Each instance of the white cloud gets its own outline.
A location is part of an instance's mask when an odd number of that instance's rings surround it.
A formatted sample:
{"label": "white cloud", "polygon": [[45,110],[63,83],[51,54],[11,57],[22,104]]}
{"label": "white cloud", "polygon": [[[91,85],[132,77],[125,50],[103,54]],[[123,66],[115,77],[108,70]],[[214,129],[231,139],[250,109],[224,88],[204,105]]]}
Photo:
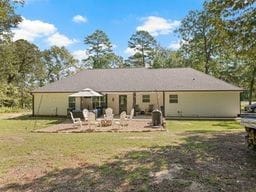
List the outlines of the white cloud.
{"label": "white cloud", "polygon": [[141,30],[148,31],[151,35],[155,36],[162,35],[170,34],[174,30],[180,25],[180,21],[174,20],[175,21],[168,20],[164,18],[155,16],[148,16],[150,17],[143,18],[144,23],[136,28],[138,31]]}
{"label": "white cloud", "polygon": [[72,51],[72,56],[73,54],[74,58],[80,61],[82,61],[84,59],[88,58],[88,53],[87,55],[86,50],[77,50],[73,52]]}
{"label": "white cloud", "polygon": [[174,50],[178,50],[179,49],[181,45],[180,46],[181,42],[179,41],[173,41],[169,46],[170,49]]}
{"label": "white cloud", "polygon": [[13,29],[14,35],[14,40],[23,39],[33,42],[36,38],[45,37],[50,35],[56,32],[57,30],[57,28],[52,24],[48,23],[38,20],[30,20],[23,17],[23,21],[20,23],[16,29]]}
{"label": "white cloud", "polygon": [[73,39],[69,39],[68,37],[64,35],[59,33],[60,32],[57,32],[47,38],[47,40],[46,40],[49,45],[52,46],[54,45],[59,46],[68,46],[72,44],[77,42],[77,40]]}
{"label": "white cloud", "polygon": [[136,52],[134,49],[127,47],[124,51],[125,54],[129,56],[134,55]]}
{"label": "white cloud", "polygon": [[72,22],[79,23],[86,23],[88,21],[86,17],[79,15],[75,15],[77,16],[74,16],[72,20],[74,21]]}
{"label": "white cloud", "polygon": [[49,23],[39,20],[30,20],[23,17],[23,19],[21,23],[16,28],[12,30],[14,34],[13,40],[15,41],[19,39],[24,39],[33,42],[38,39],[44,42],[48,42],[46,43],[51,46],[53,45],[60,46],[67,46],[77,42],[77,40],[68,38],[68,37],[63,34],[61,34],[58,30],[53,24]]}

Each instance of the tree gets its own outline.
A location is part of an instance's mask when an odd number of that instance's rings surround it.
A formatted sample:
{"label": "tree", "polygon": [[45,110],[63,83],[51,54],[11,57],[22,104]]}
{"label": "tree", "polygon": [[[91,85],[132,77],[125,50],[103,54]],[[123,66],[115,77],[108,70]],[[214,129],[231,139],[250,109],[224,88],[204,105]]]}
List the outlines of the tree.
{"label": "tree", "polygon": [[151,68],[168,68],[181,67],[183,66],[182,61],[182,59],[178,51],[175,51],[161,47],[162,46],[157,46],[155,50],[154,51],[154,56]]}
{"label": "tree", "polygon": [[15,28],[22,19],[21,16],[17,15],[15,12],[15,8],[18,4],[22,4],[25,2],[21,1],[1,0],[0,1],[0,106],[15,106],[19,104],[18,87],[11,84],[7,83],[8,79],[12,73],[16,73],[13,64],[14,59],[15,61],[14,49],[14,45],[11,41],[11,28]]}
{"label": "tree", "polygon": [[42,52],[42,56],[43,62],[46,68],[46,81],[51,82],[53,82],[69,75],[73,72],[75,71],[77,62],[69,51],[64,47],[62,47],[52,46],[51,48]]}
{"label": "tree", "polygon": [[145,67],[147,63],[147,65],[151,65],[151,63],[153,60],[153,53],[156,46],[156,41],[153,36],[152,36],[146,31],[138,31],[134,34],[133,34],[128,42],[128,47],[133,50],[134,50],[135,54],[129,58],[130,62],[135,66],[140,66]]}
{"label": "tree", "polygon": [[16,27],[18,23],[22,20],[21,16],[16,14],[15,11],[15,7],[19,4],[23,4],[24,2],[20,0],[21,1],[4,0],[0,0],[0,43],[4,40],[9,38],[11,33],[11,28],[12,28]]}
{"label": "tree", "polygon": [[215,35],[215,29],[211,22],[211,15],[204,10],[202,11],[190,11],[188,15],[182,20],[181,25],[177,31],[178,31],[181,37],[183,43],[180,50],[183,55],[184,59],[187,60],[187,63],[190,63],[191,67],[192,67],[205,72],[206,74],[210,73],[215,64],[213,60],[214,54],[216,50]]}
{"label": "tree", "polygon": [[[207,3],[207,10],[210,14],[214,16],[213,25],[216,27],[219,41],[231,50],[244,62],[243,69],[245,71],[248,82],[247,88],[249,89],[249,103],[251,103],[253,97],[253,93],[255,89],[256,75],[256,66],[255,62],[256,58],[256,32],[255,28],[256,14],[256,1],[254,0],[241,1],[237,0],[213,0]],[[223,42],[223,31],[226,35],[226,41]]]}
{"label": "tree", "polygon": [[96,30],[93,34],[89,35],[85,38],[84,43],[88,45],[88,46],[87,50],[89,57],[83,61],[85,62],[87,67],[96,68],[110,68],[113,57],[112,45],[109,39],[106,34],[102,31],[100,30]]}
{"label": "tree", "polygon": [[18,40],[14,42],[15,52],[15,59],[14,63],[13,63],[16,70],[16,73],[12,74],[10,78],[16,81],[15,84],[18,86],[20,94],[20,107],[22,108],[27,107],[30,102],[31,98],[30,93],[29,93],[34,86],[35,81],[40,78],[42,74],[45,71],[42,71],[43,67],[41,62],[40,61],[40,57],[41,57],[39,48],[35,45],[25,40]]}
{"label": "tree", "polygon": [[[29,92],[34,86],[37,81],[44,72],[42,71],[43,67],[40,61],[40,56],[41,58],[40,52],[37,46],[25,40],[16,40],[18,41],[2,44],[0,47],[1,50],[0,55],[0,74],[2,78],[1,85],[0,87],[7,87],[4,89],[2,89],[6,98],[10,98],[8,102],[5,98],[5,100],[1,102],[8,106],[14,106],[18,104],[21,108],[28,107],[31,102],[30,100],[30,96]],[[18,90],[18,96],[16,95],[17,91],[14,90]],[[18,103],[14,101],[17,99]],[[15,98],[12,97],[16,94]]]}

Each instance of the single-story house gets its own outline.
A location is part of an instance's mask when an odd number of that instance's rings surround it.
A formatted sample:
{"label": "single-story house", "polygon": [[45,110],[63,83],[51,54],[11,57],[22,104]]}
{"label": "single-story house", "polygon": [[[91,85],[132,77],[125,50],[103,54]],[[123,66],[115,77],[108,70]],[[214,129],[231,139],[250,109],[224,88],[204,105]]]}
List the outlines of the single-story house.
{"label": "single-story house", "polygon": [[[62,116],[67,115],[67,108],[79,110],[86,108],[90,109],[111,107],[116,115],[125,110],[129,114],[131,109],[135,107],[138,114],[144,114],[155,108],[161,109],[163,113],[166,117],[236,117],[240,112],[240,94],[243,89],[198,71],[190,68],[155,69],[143,68],[129,68],[125,69],[90,69],[81,71],[74,75],[49,84],[32,91],[33,99],[33,115],[58,115]],[[87,88],[89,88],[103,95],[103,97],[95,97],[91,98],[85,97],[71,97],[71,95]]]}

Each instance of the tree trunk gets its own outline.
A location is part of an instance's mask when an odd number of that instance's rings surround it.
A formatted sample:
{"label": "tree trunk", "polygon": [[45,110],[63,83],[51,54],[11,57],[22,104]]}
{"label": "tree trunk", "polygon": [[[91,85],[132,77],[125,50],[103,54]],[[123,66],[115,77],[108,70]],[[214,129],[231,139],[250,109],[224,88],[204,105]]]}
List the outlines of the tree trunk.
{"label": "tree trunk", "polygon": [[205,59],[205,67],[204,65],[205,69],[205,73],[208,74],[209,74],[209,66],[210,54],[208,48],[207,38],[208,37],[204,36],[204,45]]}
{"label": "tree trunk", "polygon": [[255,81],[256,73],[256,67],[254,67],[252,74],[252,75],[249,88],[249,104],[250,106],[252,102],[253,90]]}
{"label": "tree trunk", "polygon": [[145,65],[145,61],[144,48],[142,48],[142,66],[147,67]]}
{"label": "tree trunk", "polygon": [[15,75],[13,75],[9,74],[7,78],[7,84],[11,84],[13,81],[15,77]]}

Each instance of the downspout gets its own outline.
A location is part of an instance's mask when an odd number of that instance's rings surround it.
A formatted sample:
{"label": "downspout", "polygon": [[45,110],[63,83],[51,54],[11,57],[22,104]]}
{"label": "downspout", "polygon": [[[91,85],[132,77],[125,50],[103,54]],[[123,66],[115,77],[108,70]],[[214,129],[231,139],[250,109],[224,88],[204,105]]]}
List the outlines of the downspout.
{"label": "downspout", "polygon": [[32,116],[35,116],[34,109],[34,95],[35,94],[31,93],[32,97]]}
{"label": "downspout", "polygon": [[165,118],[165,92],[163,90],[163,115]]}

